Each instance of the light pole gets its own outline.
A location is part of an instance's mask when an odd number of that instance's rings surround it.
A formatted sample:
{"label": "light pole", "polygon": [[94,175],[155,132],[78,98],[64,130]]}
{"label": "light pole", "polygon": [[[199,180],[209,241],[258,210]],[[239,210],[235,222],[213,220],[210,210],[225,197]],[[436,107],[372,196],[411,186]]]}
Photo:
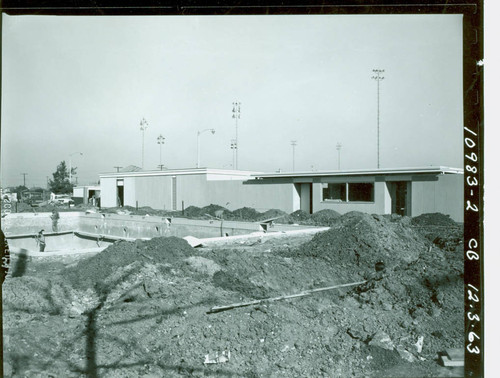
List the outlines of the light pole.
{"label": "light pole", "polygon": [[342,145],[339,141],[336,146],[336,148],[338,152],[338,170],[340,170],[340,153],[342,146]]}
{"label": "light pole", "polygon": [[72,156],[76,154],[81,154],[79,155],[83,156],[83,153],[81,152],[74,152],[69,155],[70,159],[69,160],[69,179],[70,185],[72,182]]}
{"label": "light pole", "polygon": [[205,132],[208,131],[209,131],[213,134],[211,135],[215,134],[215,129],[211,128],[209,128],[199,131],[197,131],[197,161],[196,168],[199,168],[200,166],[200,135]]}
{"label": "light pole", "polygon": [[373,69],[372,71],[377,75],[371,78],[377,81],[377,168],[380,168],[380,81],[384,79],[384,77],[379,75],[385,71],[381,69]]}
{"label": "light pole", "polygon": [[162,145],[165,144],[165,137],[164,137],[160,134],[157,138],[157,144],[159,144],[160,150],[160,163],[161,169],[163,168],[162,159]]}
{"label": "light pole", "polygon": [[292,148],[292,171],[295,171],[295,148],[297,144],[297,142],[296,140],[292,140],[291,142]]}
{"label": "light pole", "polygon": [[145,169],[144,168],[144,140],[145,130],[147,129],[148,125],[147,121],[143,118],[140,122],[140,129],[142,132],[142,163],[141,168]]}
{"label": "light pole", "polygon": [[236,133],[235,136],[235,147],[234,145],[236,159],[235,160],[235,168],[238,169],[238,120],[240,117],[240,107],[241,103],[239,102],[233,102],[233,107],[232,111],[233,115],[232,116],[235,120]]}
{"label": "light pole", "polygon": [[231,139],[231,143],[232,157],[232,169],[235,169],[235,157],[236,153],[237,145],[236,139]]}

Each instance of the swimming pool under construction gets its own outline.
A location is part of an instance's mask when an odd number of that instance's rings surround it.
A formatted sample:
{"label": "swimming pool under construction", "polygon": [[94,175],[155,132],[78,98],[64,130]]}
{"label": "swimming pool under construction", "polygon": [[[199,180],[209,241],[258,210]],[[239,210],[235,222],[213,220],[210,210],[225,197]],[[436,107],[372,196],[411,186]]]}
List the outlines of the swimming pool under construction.
{"label": "swimming pool under construction", "polygon": [[[10,214],[2,219],[2,229],[8,242],[11,253],[20,253],[35,256],[48,256],[100,252],[110,245],[117,241],[124,241],[147,240],[157,237],[167,237],[174,236],[185,239],[192,247],[228,245],[263,239],[306,235],[326,230],[326,227],[319,227],[279,224],[272,220],[253,222],[230,221],[221,219],[199,220],[182,218],[134,215],[73,212],[65,212],[61,214],[55,231],[52,226],[51,213],[28,213]],[[44,230],[46,245],[45,251],[40,253],[35,236],[40,230]]]}

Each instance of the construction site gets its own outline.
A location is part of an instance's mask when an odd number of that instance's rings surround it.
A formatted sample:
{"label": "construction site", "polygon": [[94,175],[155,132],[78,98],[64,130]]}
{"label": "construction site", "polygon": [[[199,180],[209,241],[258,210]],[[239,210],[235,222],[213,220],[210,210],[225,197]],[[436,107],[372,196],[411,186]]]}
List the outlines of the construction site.
{"label": "construction site", "polygon": [[[354,211],[342,215],[332,210],[322,210],[312,214],[299,210],[292,213],[276,210],[261,212],[247,207],[231,211],[215,204],[201,208],[191,206],[180,212],[127,207],[102,209],[77,208],[62,210],[55,229],[49,206],[36,213],[9,214],[2,219],[2,228],[10,249],[10,266],[3,287],[3,368],[5,377],[180,377],[191,376],[258,377],[463,377],[464,324],[463,319],[463,226],[442,213],[423,214],[415,217],[371,214]],[[46,251],[39,252],[36,236],[42,228],[45,232]]]}

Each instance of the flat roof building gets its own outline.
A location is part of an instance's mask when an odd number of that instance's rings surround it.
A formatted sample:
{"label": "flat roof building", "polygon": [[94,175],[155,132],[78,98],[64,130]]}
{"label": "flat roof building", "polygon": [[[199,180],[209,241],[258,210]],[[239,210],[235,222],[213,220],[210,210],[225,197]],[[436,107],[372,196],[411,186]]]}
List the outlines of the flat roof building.
{"label": "flat roof building", "polygon": [[232,210],[247,206],[262,211],[274,208],[290,213],[299,209],[310,213],[325,209],[331,209],[341,213],[353,211],[382,214],[397,214],[415,216],[425,213],[439,212],[450,215],[453,220],[463,222],[463,170],[449,167],[418,167],[385,169],[264,173],[260,172],[201,168],[177,169],[157,171],[114,172],[100,175],[101,197],[101,207],[112,207],[124,205],[133,206],[149,206],[156,209],[181,210],[190,206],[202,207],[211,204],[216,204]]}
{"label": "flat roof building", "polygon": [[351,211],[357,211],[380,214],[397,214],[411,216],[416,216],[425,213],[441,212],[448,215],[457,222],[463,222],[463,170],[454,167],[426,167],[379,169],[365,170],[361,169],[336,171],[296,172],[269,173],[255,175],[255,180],[260,184],[270,184],[293,185],[294,191],[291,201],[293,210],[300,209],[309,213],[315,212],[323,209],[332,209],[342,214]]}

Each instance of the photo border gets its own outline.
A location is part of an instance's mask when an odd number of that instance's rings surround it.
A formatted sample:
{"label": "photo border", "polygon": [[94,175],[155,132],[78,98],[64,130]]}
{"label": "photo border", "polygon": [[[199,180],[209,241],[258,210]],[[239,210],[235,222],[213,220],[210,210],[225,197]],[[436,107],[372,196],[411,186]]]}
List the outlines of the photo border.
{"label": "photo border", "polygon": [[[464,313],[465,377],[484,377],[484,231],[483,227],[484,207],[484,74],[483,67],[484,45],[484,6],[483,1],[425,1],[407,1],[403,3],[394,1],[372,1],[368,4],[362,1],[331,1],[326,3],[317,1],[181,1],[156,1],[152,0],[104,1],[79,0],[68,5],[65,1],[4,0],[1,5],[2,12],[11,15],[51,15],[92,16],[127,15],[133,16],[150,15],[303,15],[318,15],[429,14],[463,14],[463,124],[464,204]],[[2,257],[8,256],[8,246],[2,245]],[[0,328],[0,342],[3,351],[2,326]],[[0,375],[3,375],[3,364],[0,368]]]}

